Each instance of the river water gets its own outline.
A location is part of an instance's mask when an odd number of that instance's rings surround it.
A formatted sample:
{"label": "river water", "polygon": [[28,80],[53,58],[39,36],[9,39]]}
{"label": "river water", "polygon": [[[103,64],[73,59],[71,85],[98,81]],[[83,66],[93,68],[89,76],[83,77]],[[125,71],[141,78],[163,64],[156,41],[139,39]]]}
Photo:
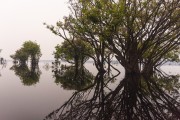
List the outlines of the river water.
{"label": "river water", "polygon": [[[54,110],[55,110],[65,102],[72,94],[75,90],[71,89],[64,89],[62,85],[55,82],[55,78],[53,76],[52,68],[49,66],[51,66],[51,62],[45,61],[39,63],[39,72],[40,70],[39,78],[35,81],[31,83],[30,83],[25,80],[23,80],[23,76],[19,75],[22,72],[13,70],[12,67],[13,66],[12,62],[7,62],[7,64],[3,66],[4,65],[0,65],[0,120],[43,120],[45,116],[52,112]],[[180,66],[173,66],[165,65],[167,66],[162,66],[161,69],[167,73],[173,75],[180,74]],[[97,72],[92,63],[86,63],[86,67],[91,73],[95,75]],[[124,75],[124,71],[121,65],[114,65],[118,68],[121,69],[121,75],[117,79],[122,79]],[[109,86],[112,88],[120,82],[118,80],[114,82]]]}

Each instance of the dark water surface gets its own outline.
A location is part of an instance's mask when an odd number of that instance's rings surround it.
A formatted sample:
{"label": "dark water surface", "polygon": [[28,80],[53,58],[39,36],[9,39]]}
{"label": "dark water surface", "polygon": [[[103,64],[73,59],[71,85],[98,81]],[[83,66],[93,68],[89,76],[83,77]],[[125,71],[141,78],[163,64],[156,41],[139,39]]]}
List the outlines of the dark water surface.
{"label": "dark water surface", "polygon": [[[52,64],[49,62],[40,62],[39,65],[39,69],[41,73],[39,77],[39,80],[36,81],[32,84],[30,84],[25,81],[19,76],[17,76],[19,70],[15,75],[15,71],[10,69],[11,68],[13,64],[9,61],[6,66],[4,66],[0,65],[0,116],[0,120],[43,120],[45,116],[52,112],[54,110],[55,110],[65,102],[71,96],[74,91],[69,89],[64,89],[61,84],[59,84],[55,83],[55,78],[53,77],[52,68],[47,66],[47,64],[50,65]],[[180,66],[164,66],[160,68],[167,73],[172,75],[175,74],[180,74]],[[115,65],[118,69],[122,69],[121,74],[117,79],[119,79],[115,81],[108,87],[112,88],[116,88],[114,87],[119,84],[119,80],[123,78],[124,74],[124,72],[123,68],[119,65]],[[91,73],[95,75],[97,72],[92,63],[88,63],[87,62],[86,67]]]}

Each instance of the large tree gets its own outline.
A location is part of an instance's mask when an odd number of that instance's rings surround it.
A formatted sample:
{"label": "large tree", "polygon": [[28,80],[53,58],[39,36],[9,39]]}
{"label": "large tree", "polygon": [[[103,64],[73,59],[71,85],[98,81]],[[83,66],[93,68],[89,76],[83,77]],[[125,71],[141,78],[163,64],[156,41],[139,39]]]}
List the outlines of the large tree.
{"label": "large tree", "polygon": [[[95,0],[70,0],[72,14],[66,17],[64,23],[60,21],[57,22],[57,26],[48,26],[54,33],[60,36],[66,40],[68,39],[67,36],[75,36],[86,42],[90,43],[93,47],[97,48],[101,48],[101,54],[103,49],[107,48],[115,54],[116,58],[119,62],[125,69],[127,73],[130,72],[140,73],[142,71],[145,73],[150,73],[154,67],[158,66],[161,62],[168,59],[166,54],[175,53],[171,51],[179,49],[180,42],[179,38],[180,32],[180,17],[179,0],[142,0]],[[105,56],[101,56],[102,59]]]}
{"label": "large tree", "polygon": [[[117,120],[121,119],[126,120],[131,120],[135,119],[139,120],[146,119],[150,120],[155,119],[159,120],[174,119],[179,119],[179,101],[173,98],[168,93],[164,92],[164,88],[160,88],[160,81],[165,79],[156,79],[148,75],[153,75],[153,69],[165,62],[169,60],[176,60],[179,49],[180,42],[179,38],[180,32],[180,0],[70,0],[70,2],[72,13],[65,18],[64,22],[59,21],[56,26],[47,26],[52,32],[58,35],[67,41],[71,38],[79,38],[85,42],[89,43],[94,49],[95,53],[92,57],[99,72],[96,76],[94,82],[93,87],[88,87],[83,91],[74,93],[72,97],[62,106],[57,111],[53,112],[58,115],[58,118],[63,120],[70,119],[82,119],[80,120],[88,119],[109,120],[113,119]],[[118,85],[114,90],[110,89],[104,80],[105,73],[104,64],[106,61],[106,50],[108,50],[115,55],[120,64],[124,67],[126,72],[125,77]],[[108,82],[112,80],[112,78],[108,78]],[[86,89],[87,94],[84,93]],[[56,112],[59,111],[60,115]],[[147,73],[142,75],[141,73]]]}

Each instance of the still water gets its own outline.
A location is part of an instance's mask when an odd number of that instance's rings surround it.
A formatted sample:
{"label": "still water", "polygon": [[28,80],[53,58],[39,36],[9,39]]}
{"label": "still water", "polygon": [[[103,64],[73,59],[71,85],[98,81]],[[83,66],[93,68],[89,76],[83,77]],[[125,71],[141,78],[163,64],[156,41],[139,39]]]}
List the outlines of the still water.
{"label": "still water", "polygon": [[[12,70],[12,66],[13,66],[12,62],[8,62],[5,66],[0,65],[0,120],[43,120],[45,116],[52,112],[54,110],[55,110],[65,102],[72,94],[75,90],[64,88],[63,89],[63,85],[55,83],[55,79],[53,76],[52,68],[47,66],[47,64],[51,66],[51,62],[44,62],[44,61],[39,63],[39,72],[40,70],[39,78],[34,83],[30,84],[25,81],[23,81],[22,77],[21,77],[17,75],[19,71],[16,71]],[[165,72],[172,75],[180,74],[180,66],[171,66],[165,65],[167,66],[162,66],[161,69]],[[120,78],[121,80],[124,76],[124,71],[121,65],[115,65],[118,69],[122,69],[120,76],[118,76],[117,80],[113,82],[110,86],[112,88],[118,85]],[[92,63],[86,63],[86,68],[94,75],[96,75],[97,71],[94,67]]]}
{"label": "still water", "polygon": [[64,103],[64,101],[70,97],[73,91],[71,90],[65,90],[59,85],[55,84],[53,76],[51,70],[51,68],[45,69],[44,66],[45,63],[43,62],[40,63],[39,66],[41,72],[40,76],[39,81],[36,82],[36,84],[30,85],[25,85],[21,79],[17,76],[16,76],[14,71],[9,69],[12,67],[12,63],[8,62],[6,66],[0,68],[0,75],[1,73],[0,80],[0,120],[42,120],[45,116],[51,112],[59,106]]}

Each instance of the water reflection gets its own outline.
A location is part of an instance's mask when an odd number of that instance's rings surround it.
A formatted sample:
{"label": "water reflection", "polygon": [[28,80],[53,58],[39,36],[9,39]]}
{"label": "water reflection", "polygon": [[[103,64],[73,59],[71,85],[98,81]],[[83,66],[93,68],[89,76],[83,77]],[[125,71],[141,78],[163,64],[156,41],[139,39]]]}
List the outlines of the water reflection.
{"label": "water reflection", "polygon": [[161,72],[155,72],[152,76],[139,74],[126,74],[125,77],[114,90],[106,89],[105,83],[101,81],[102,76],[99,72],[95,78],[95,83],[93,87],[89,88],[84,91],[75,92],[71,98],[63,105],[58,109],[50,114],[44,119],[49,120],[53,120],[57,119],[64,120],[119,120],[176,120],[180,119],[180,113],[179,84],[180,86],[179,80],[179,76],[170,76],[166,75]]}
{"label": "water reflection", "polygon": [[49,71],[51,67],[52,66],[48,63],[45,63],[43,66],[43,68],[47,71]]}
{"label": "water reflection", "polygon": [[69,66],[61,65],[60,69],[55,69],[53,70],[55,79],[55,83],[57,84],[61,84],[62,87],[67,90],[80,90],[85,88],[91,85],[93,82],[94,77],[92,73],[88,71],[85,67],[81,68],[80,67],[76,73],[76,71],[74,66]]}
{"label": "water reflection", "polygon": [[0,76],[2,76],[1,71],[4,67],[5,69],[7,64],[5,61],[4,63],[0,63]]}
{"label": "water reflection", "polygon": [[171,96],[176,99],[177,98],[179,97],[180,81],[179,83],[180,77],[180,75],[169,75],[161,71],[157,72],[156,72],[154,76],[153,77],[153,78],[158,86],[160,86],[163,90],[164,91]]}
{"label": "water reflection", "polygon": [[30,68],[26,65],[21,66],[17,65],[13,65],[10,69],[10,70],[14,70],[16,76],[17,75],[22,81],[23,85],[29,86],[37,84],[38,81],[39,83],[40,74],[41,76],[41,71],[40,71],[38,66],[33,66],[29,69]]}

